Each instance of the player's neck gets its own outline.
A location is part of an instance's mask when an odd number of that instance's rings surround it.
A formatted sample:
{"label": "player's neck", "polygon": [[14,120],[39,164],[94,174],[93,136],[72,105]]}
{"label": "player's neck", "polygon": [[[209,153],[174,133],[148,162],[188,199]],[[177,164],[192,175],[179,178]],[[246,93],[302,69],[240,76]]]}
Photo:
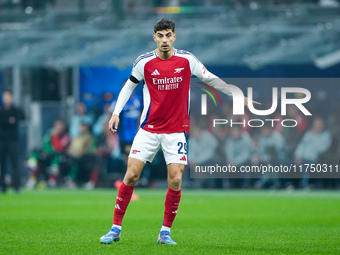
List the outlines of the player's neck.
{"label": "player's neck", "polygon": [[171,58],[174,53],[174,49],[173,47],[170,51],[166,52],[164,52],[160,51],[157,47],[156,51],[157,55],[160,59],[166,60]]}

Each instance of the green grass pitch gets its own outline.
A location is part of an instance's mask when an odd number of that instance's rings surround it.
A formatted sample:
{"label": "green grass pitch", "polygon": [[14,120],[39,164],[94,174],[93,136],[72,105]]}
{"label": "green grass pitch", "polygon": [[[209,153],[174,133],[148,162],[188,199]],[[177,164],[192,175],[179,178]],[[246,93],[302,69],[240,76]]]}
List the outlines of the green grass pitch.
{"label": "green grass pitch", "polygon": [[99,238],[109,230],[112,222],[112,216],[117,190],[96,190],[92,191],[76,190],[46,190],[44,191],[24,191],[20,194],[0,194],[0,254],[163,254],[304,254],[340,254],[340,191],[289,192],[279,191],[229,191],[183,190],[181,202],[171,235],[178,245],[174,246],[157,245],[156,241],[163,218],[165,190],[136,190],[141,200],[131,202],[124,219],[121,242],[110,245],[99,244]]}

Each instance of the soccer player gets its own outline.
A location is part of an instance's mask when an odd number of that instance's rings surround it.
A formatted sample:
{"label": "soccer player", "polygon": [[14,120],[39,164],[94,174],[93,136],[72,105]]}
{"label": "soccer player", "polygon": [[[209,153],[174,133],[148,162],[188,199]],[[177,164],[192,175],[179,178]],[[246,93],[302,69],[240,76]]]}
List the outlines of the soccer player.
{"label": "soccer player", "polygon": [[[135,185],[139,178],[144,166],[147,162],[151,163],[158,150],[162,148],[167,166],[168,176],[168,189],[165,200],[164,219],[157,242],[161,244],[177,245],[170,237],[170,230],[176,216],[181,197],[181,190],[182,174],[187,161],[187,145],[185,133],[190,127],[188,112],[189,104],[190,76],[194,75],[210,85],[231,96],[228,86],[233,86],[227,84],[207,70],[201,62],[192,54],[186,51],[174,49],[173,44],[176,38],[174,22],[168,19],[162,19],[155,23],[153,39],[157,44],[157,49],[138,57],[134,63],[131,75],[119,95],[116,105],[109,123],[109,129],[113,132],[117,132],[119,121],[119,115],[133,91],[140,81],[144,80],[143,94],[144,102],[144,107],[141,117],[141,125],[135,137],[130,151],[126,173],[123,182],[118,191],[114,212],[112,229],[105,235],[100,238],[100,243],[109,244],[120,240],[121,226],[124,215],[130,201]],[[244,102],[247,106],[247,98]]]}

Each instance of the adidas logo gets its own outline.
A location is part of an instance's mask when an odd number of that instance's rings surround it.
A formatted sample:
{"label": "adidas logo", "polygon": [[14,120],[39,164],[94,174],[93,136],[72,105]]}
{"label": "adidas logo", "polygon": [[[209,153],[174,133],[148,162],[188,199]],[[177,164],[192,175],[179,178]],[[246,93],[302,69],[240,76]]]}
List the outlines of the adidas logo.
{"label": "adidas logo", "polygon": [[186,159],[185,155],[179,160],[184,161],[186,161]]}
{"label": "adidas logo", "polygon": [[116,203],[115,208],[120,210],[121,210],[121,209],[118,203],[117,205]]}
{"label": "adidas logo", "polygon": [[155,69],[153,73],[150,75],[160,75],[159,71],[156,69]]}

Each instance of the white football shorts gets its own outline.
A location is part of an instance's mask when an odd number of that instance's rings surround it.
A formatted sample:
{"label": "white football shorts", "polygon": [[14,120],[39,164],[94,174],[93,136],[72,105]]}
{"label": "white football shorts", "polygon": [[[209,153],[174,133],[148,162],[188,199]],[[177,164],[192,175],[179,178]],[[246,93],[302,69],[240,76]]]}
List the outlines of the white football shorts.
{"label": "white football shorts", "polygon": [[152,133],[144,130],[140,128],[136,135],[132,144],[130,152],[129,157],[137,159],[142,161],[145,163],[149,162],[150,163],[152,162],[158,150],[162,148],[165,159],[167,165],[171,163],[177,163],[187,165],[187,144],[186,137],[184,132],[167,134]]}

